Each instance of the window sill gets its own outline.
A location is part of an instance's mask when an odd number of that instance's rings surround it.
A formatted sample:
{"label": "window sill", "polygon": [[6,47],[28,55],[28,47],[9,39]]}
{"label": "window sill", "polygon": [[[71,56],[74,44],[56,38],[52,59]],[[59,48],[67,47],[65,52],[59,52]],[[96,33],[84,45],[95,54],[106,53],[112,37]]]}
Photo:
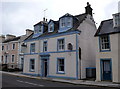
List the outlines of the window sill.
{"label": "window sill", "polygon": [[65,74],[65,72],[59,72],[59,71],[55,74]]}
{"label": "window sill", "polygon": [[35,72],[35,70],[31,70],[28,72]]}
{"label": "window sill", "polygon": [[100,50],[100,52],[110,52],[112,50],[109,49],[107,50]]}

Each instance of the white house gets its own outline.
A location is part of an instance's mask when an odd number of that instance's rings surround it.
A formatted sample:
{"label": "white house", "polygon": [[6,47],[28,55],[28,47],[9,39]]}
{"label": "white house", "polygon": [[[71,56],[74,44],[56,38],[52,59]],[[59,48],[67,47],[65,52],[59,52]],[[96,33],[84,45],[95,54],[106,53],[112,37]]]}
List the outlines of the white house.
{"label": "white house", "polygon": [[85,8],[85,13],[77,15],[74,16],[68,13],[59,18],[59,20],[57,21],[51,20],[48,22],[47,23],[44,17],[44,20],[34,25],[34,34],[32,34],[29,38],[25,40],[26,47],[26,51],[24,55],[24,68],[23,73],[25,74],[38,76],[49,77],[61,78],[76,79],[82,79],[86,78],[86,69],[89,68],[95,68],[95,58],[94,35],[96,31],[96,28],[94,20],[92,14],[92,9],[89,3],[87,3],[87,5]]}
{"label": "white house", "polygon": [[96,49],[97,47],[96,52],[96,74],[97,76],[96,81],[106,81],[111,80],[109,81],[120,83],[120,13],[115,13],[117,14],[113,14],[113,19],[110,19],[102,21],[95,36],[96,40]]}

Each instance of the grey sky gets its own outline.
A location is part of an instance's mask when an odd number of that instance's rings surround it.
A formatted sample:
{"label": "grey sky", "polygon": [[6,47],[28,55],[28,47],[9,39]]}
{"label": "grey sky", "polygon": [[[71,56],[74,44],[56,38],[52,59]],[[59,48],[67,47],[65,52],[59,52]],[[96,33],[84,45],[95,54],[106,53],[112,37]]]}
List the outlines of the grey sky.
{"label": "grey sky", "polygon": [[30,0],[5,0],[1,2],[0,3],[0,8],[1,13],[0,15],[0,19],[2,19],[0,22],[1,23],[0,28],[2,28],[2,32],[0,32],[0,34],[13,34],[18,36],[21,35],[25,34],[25,29],[32,29],[33,31],[33,25],[42,20],[43,20],[44,14],[44,10],[47,8],[45,15],[49,22],[49,19],[57,20],[63,15],[67,13],[69,13],[73,15],[76,15],[81,14],[85,12],[85,7],[87,2],[89,2],[90,3],[92,8],[93,8],[93,13],[96,13],[93,15],[96,22],[97,24],[98,22],[97,26],[99,26],[100,22],[103,20],[107,19],[111,19],[113,14],[118,12],[118,2],[119,0],[83,0]]}

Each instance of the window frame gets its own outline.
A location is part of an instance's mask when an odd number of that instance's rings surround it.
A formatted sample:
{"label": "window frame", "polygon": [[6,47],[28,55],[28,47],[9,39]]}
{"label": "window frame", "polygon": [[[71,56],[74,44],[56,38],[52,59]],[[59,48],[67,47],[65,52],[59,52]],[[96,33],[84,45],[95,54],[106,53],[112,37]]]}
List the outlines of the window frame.
{"label": "window frame", "polygon": [[64,28],[66,25],[65,21],[65,17],[60,19],[60,24],[61,28]]}
{"label": "window frame", "polygon": [[[57,51],[64,51],[65,49],[65,38],[59,38],[61,39],[57,39]],[[63,40],[63,44],[58,43],[60,42],[58,41]]]}
{"label": "window frame", "polygon": [[2,45],[2,52],[4,49],[4,45]]}
{"label": "window frame", "polygon": [[8,46],[7,44],[6,49],[9,50],[9,45]]}
{"label": "window frame", "polygon": [[12,49],[14,50],[16,46],[14,42],[12,45]]}
{"label": "window frame", "polygon": [[[71,17],[68,17],[66,18],[67,20],[66,19],[67,27],[71,27],[72,25],[72,21]],[[69,26],[68,24],[69,22]]]}
{"label": "window frame", "polygon": [[[57,68],[56,66],[57,70],[57,74],[65,74],[65,63],[65,58],[61,57],[59,58],[57,58]],[[64,62],[63,61],[64,64],[60,65],[62,64],[59,64],[60,60],[63,60]],[[60,68],[62,65],[64,69],[63,70],[62,72],[60,69]]]}
{"label": "window frame", "polygon": [[[30,53],[35,53],[36,50],[35,43],[31,43],[30,46]],[[33,49],[32,44],[33,46],[34,44],[34,52]]]}
{"label": "window frame", "polygon": [[[31,72],[35,72],[35,59],[34,58],[30,59],[30,60],[29,64],[30,62],[29,66],[30,64],[29,71]],[[34,61],[34,64],[31,63],[31,61]],[[34,66],[34,69],[32,69],[32,66]]]}
{"label": "window frame", "polygon": [[[48,42],[47,41],[43,41],[43,52],[47,52],[48,48]],[[46,44],[47,45],[44,44],[45,42]],[[46,46],[46,51],[45,49]]]}
{"label": "window frame", "polygon": [[1,59],[1,63],[4,63],[4,56],[2,54]]}
{"label": "window frame", "polygon": [[[99,39],[99,44],[100,52],[102,52],[111,51],[110,40],[110,36],[108,35],[102,35],[104,36],[100,36]],[[103,38],[108,38],[106,40]],[[108,42],[105,42],[106,41]]]}
{"label": "window frame", "polygon": [[[14,63],[15,61],[15,55],[11,55],[11,63]],[[13,60],[14,58],[14,62]],[[13,56],[14,56],[14,57],[13,58]]]}

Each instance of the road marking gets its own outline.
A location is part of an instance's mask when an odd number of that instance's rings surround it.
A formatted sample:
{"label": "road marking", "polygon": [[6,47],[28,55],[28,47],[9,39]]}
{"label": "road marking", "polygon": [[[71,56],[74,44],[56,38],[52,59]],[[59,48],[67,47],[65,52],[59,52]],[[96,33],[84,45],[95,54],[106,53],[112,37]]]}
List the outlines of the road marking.
{"label": "road marking", "polygon": [[33,83],[23,81],[19,80],[16,80],[19,82],[28,84],[36,86],[41,86],[41,87],[45,85],[41,85]]}

